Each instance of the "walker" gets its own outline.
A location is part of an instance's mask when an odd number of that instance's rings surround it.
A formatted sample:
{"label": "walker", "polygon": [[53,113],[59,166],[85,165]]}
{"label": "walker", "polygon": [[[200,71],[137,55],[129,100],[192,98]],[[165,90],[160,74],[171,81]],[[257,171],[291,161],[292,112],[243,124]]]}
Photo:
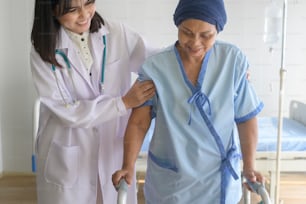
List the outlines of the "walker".
{"label": "walker", "polygon": [[126,204],[127,196],[127,190],[128,186],[125,180],[123,179],[121,179],[119,183],[118,188],[116,188],[118,193],[117,202],[117,204]]}
{"label": "walker", "polygon": [[[258,182],[251,182],[247,181],[248,184],[252,190],[254,192],[261,196],[262,201],[261,201],[257,204],[272,204],[271,199],[270,201],[269,195],[265,188],[263,184]],[[243,191],[244,204],[251,204],[251,192],[245,187],[244,186]]]}
{"label": "walker", "polygon": [[[268,194],[263,184],[257,182],[253,183],[247,181],[247,182],[253,191],[254,192],[261,196],[262,201],[258,204],[272,204]],[[125,180],[123,179],[121,179],[118,186],[117,191],[118,191],[117,204],[126,204],[127,196],[127,190],[128,186]],[[251,204],[251,196],[250,198],[251,192],[246,188],[244,188],[243,191],[244,204]]]}

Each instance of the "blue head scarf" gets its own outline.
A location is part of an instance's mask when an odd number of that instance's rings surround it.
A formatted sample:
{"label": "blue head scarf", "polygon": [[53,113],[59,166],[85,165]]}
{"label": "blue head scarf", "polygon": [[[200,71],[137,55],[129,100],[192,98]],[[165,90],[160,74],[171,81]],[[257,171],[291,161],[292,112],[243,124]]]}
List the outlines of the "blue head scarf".
{"label": "blue head scarf", "polygon": [[187,19],[195,19],[202,20],[216,26],[218,33],[223,30],[225,23],[226,25],[227,18],[224,4],[223,0],[180,0],[175,11],[174,16],[174,22],[176,26],[179,26],[181,22]]}

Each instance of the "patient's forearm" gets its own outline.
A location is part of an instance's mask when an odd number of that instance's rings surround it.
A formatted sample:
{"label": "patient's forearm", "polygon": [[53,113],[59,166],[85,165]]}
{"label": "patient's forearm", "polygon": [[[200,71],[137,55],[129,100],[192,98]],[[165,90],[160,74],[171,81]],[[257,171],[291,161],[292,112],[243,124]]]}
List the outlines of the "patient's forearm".
{"label": "patient's forearm", "polygon": [[243,160],[244,170],[254,170],[255,168],[255,158],[257,142],[257,133],[258,135],[257,126],[257,120],[258,119],[254,118],[247,121],[243,123],[239,124],[238,125],[238,129],[240,140],[242,154]]}
{"label": "patient's forearm", "polygon": [[145,136],[150,126],[151,120],[150,111],[150,107],[139,107],[141,108],[137,108],[133,109],[132,113],[129,120],[125,135],[124,142],[124,151],[123,164],[122,168],[126,168],[129,169],[134,168],[136,160],[142,145]]}
{"label": "patient's forearm", "polygon": [[129,168],[134,168],[135,163],[140,150],[146,133],[146,130],[145,130],[138,126],[133,124],[134,125],[129,125],[125,135],[124,142],[124,153],[123,164],[122,168],[126,168],[131,169]]}

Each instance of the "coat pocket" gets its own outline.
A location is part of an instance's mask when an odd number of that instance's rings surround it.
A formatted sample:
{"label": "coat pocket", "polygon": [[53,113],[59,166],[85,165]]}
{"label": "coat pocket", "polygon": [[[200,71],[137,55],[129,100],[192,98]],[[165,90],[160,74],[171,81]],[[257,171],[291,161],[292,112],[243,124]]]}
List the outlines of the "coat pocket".
{"label": "coat pocket", "polygon": [[79,165],[79,146],[62,146],[56,143],[52,143],[49,150],[46,162],[45,171],[45,178],[47,182],[52,183],[61,187],[69,188],[73,186],[77,181],[78,177]]}

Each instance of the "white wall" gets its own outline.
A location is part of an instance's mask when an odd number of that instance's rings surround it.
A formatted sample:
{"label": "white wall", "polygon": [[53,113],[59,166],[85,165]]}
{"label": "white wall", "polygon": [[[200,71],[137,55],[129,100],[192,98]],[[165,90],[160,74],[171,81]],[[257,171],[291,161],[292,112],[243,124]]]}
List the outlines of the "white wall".
{"label": "white wall", "polygon": [[[279,87],[279,74],[281,58],[281,47],[279,43],[274,52],[270,53],[267,46],[263,42],[264,20],[264,11],[266,7],[271,0],[225,0],[228,12],[228,23],[223,33],[221,33],[220,38],[234,43],[240,46],[245,52],[249,58],[252,76],[252,81],[259,95],[265,103],[265,107],[261,115],[271,115],[276,116],[278,111]],[[285,114],[288,114],[288,109],[290,101],[294,99],[306,101],[306,94],[302,89],[306,84],[306,29],[305,25],[306,15],[305,11],[306,7],[306,0],[288,0],[287,44],[286,45],[285,68],[287,71],[284,84],[285,85],[284,92],[285,97],[284,102]],[[282,3],[284,1],[280,0],[278,2]]]}
{"label": "white wall", "polygon": [[177,0],[122,0],[97,0],[96,2],[98,10],[103,17],[113,19],[124,22],[136,30],[141,33],[154,44],[162,46],[166,46],[173,42],[176,38],[176,28],[173,22],[172,18],[175,7],[177,3]]}
{"label": "white wall", "polygon": [[5,70],[8,61],[6,57],[7,56],[8,44],[8,32],[4,32],[9,25],[7,21],[9,15],[9,10],[7,9],[1,9],[4,8],[8,8],[9,6],[9,1],[4,1],[6,2],[2,2],[2,8],[0,8],[0,25],[4,25],[5,26],[1,28],[5,28],[6,29],[0,29],[3,31],[1,32],[0,33],[0,43],[1,47],[0,52],[0,177],[3,170],[3,165],[2,136],[2,124],[3,118],[2,120],[3,101],[2,99],[4,98],[3,93],[4,80]]}
{"label": "white wall", "polygon": [[30,164],[31,137],[31,109],[34,96],[34,91],[32,85],[29,64],[30,32],[30,26],[32,19],[32,14],[33,0],[18,0],[16,1],[5,1],[5,6],[2,5],[0,9],[0,13],[5,13],[6,17],[1,19],[2,22],[1,27],[1,33],[5,35],[1,40],[5,46],[2,50],[1,56],[4,58],[4,63],[1,67],[1,77],[2,75],[1,86],[3,91],[1,100],[2,108],[1,115],[2,155],[3,169],[5,172],[26,171],[30,171],[31,163]]}
{"label": "white wall", "polygon": [[[15,1],[3,1],[0,10],[0,21],[1,25],[0,40],[1,47],[0,52],[0,59],[1,88],[3,92],[0,96],[1,108],[0,159],[0,171],[11,172],[31,172],[32,120],[32,106],[35,96],[35,92],[32,84],[29,63],[30,35],[34,0],[17,0]],[[228,23],[219,38],[236,44],[248,55],[252,71],[252,81],[259,95],[265,104],[265,108],[261,115],[277,116],[278,104],[280,53],[279,46],[272,55],[262,40],[264,17],[264,8],[270,0],[225,0],[228,13]],[[96,0],[97,8],[103,16],[116,20],[123,21],[144,35],[152,43],[162,46],[172,44],[176,38],[176,29],[171,18],[178,0]],[[306,101],[306,94],[302,87],[306,87],[306,28],[305,24],[306,18],[306,0],[288,0],[289,4],[288,13],[288,32],[286,64],[287,74],[285,84],[285,114],[290,100],[295,99]],[[3,150],[1,153],[1,141]]]}

